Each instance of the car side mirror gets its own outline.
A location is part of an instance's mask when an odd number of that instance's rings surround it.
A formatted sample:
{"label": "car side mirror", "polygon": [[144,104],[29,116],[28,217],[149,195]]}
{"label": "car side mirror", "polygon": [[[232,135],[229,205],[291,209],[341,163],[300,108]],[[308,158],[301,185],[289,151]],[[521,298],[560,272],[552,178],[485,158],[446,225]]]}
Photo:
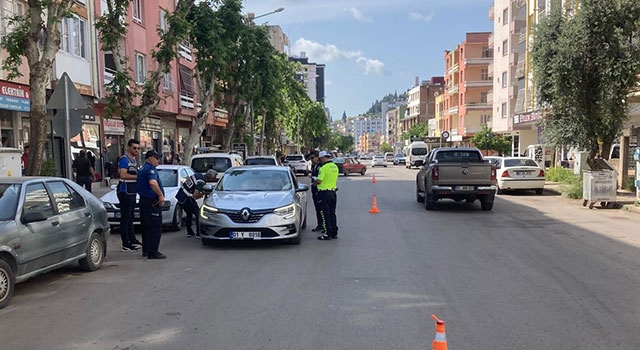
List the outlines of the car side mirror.
{"label": "car side mirror", "polygon": [[212,193],[214,185],[209,183],[210,184],[205,184],[203,187],[203,193],[207,194],[208,195]]}
{"label": "car side mirror", "polygon": [[296,192],[304,192],[309,190],[309,186],[305,184],[299,184],[297,190],[296,188]]}
{"label": "car side mirror", "polygon": [[40,212],[29,212],[31,213],[27,213],[22,216],[21,221],[24,224],[28,224],[34,222],[46,221],[48,219]]}

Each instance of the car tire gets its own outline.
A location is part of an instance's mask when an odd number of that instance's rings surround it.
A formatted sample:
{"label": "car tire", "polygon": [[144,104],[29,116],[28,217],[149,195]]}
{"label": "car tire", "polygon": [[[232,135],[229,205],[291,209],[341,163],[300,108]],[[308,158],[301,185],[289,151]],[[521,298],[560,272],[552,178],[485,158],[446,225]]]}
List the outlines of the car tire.
{"label": "car tire", "polygon": [[213,246],[215,244],[215,240],[211,239],[206,239],[201,237],[201,242],[203,246]]}
{"label": "car tire", "polygon": [[491,211],[493,207],[494,202],[492,201],[488,201],[484,200],[482,201],[481,202],[481,207],[483,211]]}
{"label": "car tire", "polygon": [[94,232],[91,236],[88,242],[86,253],[85,257],[79,260],[79,264],[82,270],[90,272],[100,269],[104,261],[105,253],[105,245],[103,241],[102,237],[98,232]]}
{"label": "car tire", "polygon": [[436,208],[436,200],[432,197],[434,196],[427,193],[425,195],[425,209],[429,211],[437,209]]}
{"label": "car tire", "polygon": [[543,193],[543,188],[539,188],[541,189],[535,189],[536,196],[537,195],[542,195]]}
{"label": "car tire", "polygon": [[425,200],[424,196],[422,196],[421,197],[420,192],[417,188],[416,190],[416,201],[419,203],[423,203]]}
{"label": "car tire", "polygon": [[364,176],[366,172],[367,171],[363,168],[360,172],[361,175]]}
{"label": "car tire", "polygon": [[0,258],[0,310],[7,306],[11,299],[14,292],[15,284],[15,273],[9,264],[4,260]]}
{"label": "car tire", "polygon": [[176,203],[176,209],[175,207],[173,218],[170,229],[173,231],[180,231],[183,225],[183,211],[180,205]]}

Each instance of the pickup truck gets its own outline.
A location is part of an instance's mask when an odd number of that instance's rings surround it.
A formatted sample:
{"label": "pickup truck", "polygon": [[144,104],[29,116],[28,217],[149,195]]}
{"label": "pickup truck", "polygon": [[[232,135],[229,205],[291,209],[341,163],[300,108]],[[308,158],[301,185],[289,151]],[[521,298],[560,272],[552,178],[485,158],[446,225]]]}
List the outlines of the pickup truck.
{"label": "pickup truck", "polygon": [[492,209],[496,191],[496,170],[493,164],[484,161],[481,151],[476,148],[454,148],[446,147],[434,149],[428,157],[425,164],[417,174],[416,183],[416,200],[420,203],[424,202],[426,210],[435,210],[437,200],[448,198],[458,201],[466,200],[467,204],[480,200],[482,210],[488,211]]}

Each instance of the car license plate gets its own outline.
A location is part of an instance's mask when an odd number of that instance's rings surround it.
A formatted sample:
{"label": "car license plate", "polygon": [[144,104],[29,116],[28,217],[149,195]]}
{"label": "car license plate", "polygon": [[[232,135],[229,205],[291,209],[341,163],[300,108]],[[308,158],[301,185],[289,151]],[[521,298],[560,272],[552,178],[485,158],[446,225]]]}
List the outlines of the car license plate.
{"label": "car license plate", "polygon": [[233,239],[261,239],[261,232],[259,231],[231,231],[230,238]]}
{"label": "car license plate", "polygon": [[456,186],[455,189],[457,191],[473,191],[474,189],[474,187],[472,186]]}

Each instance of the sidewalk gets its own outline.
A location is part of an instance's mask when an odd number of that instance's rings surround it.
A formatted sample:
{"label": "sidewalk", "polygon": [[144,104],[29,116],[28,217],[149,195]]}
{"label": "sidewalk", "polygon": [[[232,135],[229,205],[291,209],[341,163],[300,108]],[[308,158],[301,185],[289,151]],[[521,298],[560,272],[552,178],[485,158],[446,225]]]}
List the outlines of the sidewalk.
{"label": "sidewalk", "polygon": [[92,185],[92,194],[98,198],[102,197],[104,195],[112,190],[110,187],[106,186],[104,181],[100,182],[93,182]]}
{"label": "sidewalk", "polygon": [[[636,193],[632,192],[626,190],[618,189],[614,205],[614,209],[623,209],[633,211],[640,213],[640,207],[635,206],[636,198]],[[562,195],[561,188],[562,186],[569,186],[564,184],[555,182],[546,182],[544,189],[546,193],[557,195]],[[576,202],[582,202],[582,199],[576,199]],[[595,205],[599,206],[600,202]]]}

